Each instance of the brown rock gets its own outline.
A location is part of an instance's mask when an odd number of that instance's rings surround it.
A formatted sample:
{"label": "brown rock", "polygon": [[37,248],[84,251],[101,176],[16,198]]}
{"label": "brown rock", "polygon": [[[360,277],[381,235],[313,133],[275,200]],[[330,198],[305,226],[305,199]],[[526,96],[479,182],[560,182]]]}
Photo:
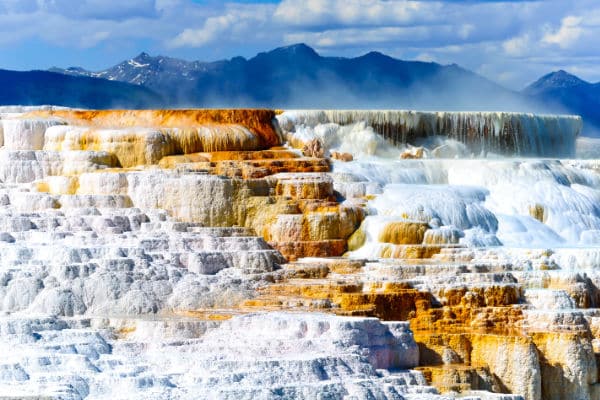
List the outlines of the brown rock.
{"label": "brown rock", "polygon": [[344,252],[346,248],[346,240],[337,239],[335,240],[309,241],[281,242],[271,242],[269,243],[272,247],[281,252],[286,259],[292,261],[304,257],[330,257],[341,256]]}
{"label": "brown rock", "polygon": [[424,158],[425,153],[425,149],[422,147],[411,147],[403,152],[400,156],[401,159],[420,159]]}
{"label": "brown rock", "polygon": [[322,143],[319,139],[315,138],[310,141],[303,146],[302,151],[303,155],[308,157],[323,158],[325,153],[325,150]]}
{"label": "brown rock", "polygon": [[331,154],[331,158],[341,161],[348,162],[353,161],[353,157],[352,154],[343,152],[332,152]]}

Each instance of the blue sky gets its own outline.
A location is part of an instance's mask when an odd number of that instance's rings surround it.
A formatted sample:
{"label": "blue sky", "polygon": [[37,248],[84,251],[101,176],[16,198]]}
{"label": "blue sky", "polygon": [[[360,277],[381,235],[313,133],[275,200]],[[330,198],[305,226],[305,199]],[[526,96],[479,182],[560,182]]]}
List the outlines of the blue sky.
{"label": "blue sky", "polygon": [[600,0],[495,1],[459,0],[432,1],[382,0],[239,0],[230,2],[203,0],[0,0],[0,68],[25,70],[38,68],[78,66],[94,70],[104,69],[143,51],[187,59],[209,61],[240,55],[250,57],[261,51],[299,42],[307,43],[323,55],[356,56],[375,50],[403,59],[434,61],[444,64],[457,63],[511,88],[520,88],[543,74],[559,69],[565,69],[589,81],[600,82]]}

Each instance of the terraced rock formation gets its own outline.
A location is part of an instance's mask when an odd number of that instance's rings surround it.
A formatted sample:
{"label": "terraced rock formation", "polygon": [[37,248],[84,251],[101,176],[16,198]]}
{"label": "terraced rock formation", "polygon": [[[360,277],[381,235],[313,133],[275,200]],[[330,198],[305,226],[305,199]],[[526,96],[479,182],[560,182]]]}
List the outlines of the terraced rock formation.
{"label": "terraced rock formation", "polygon": [[[598,366],[600,351],[600,273],[600,170],[597,161],[471,157],[486,142],[490,153],[562,156],[573,151],[581,121],[574,117],[506,116],[518,127],[506,142],[499,130],[493,141],[472,139],[472,122],[489,116],[443,115],[444,121],[471,121],[450,129],[419,124],[418,142],[390,141],[391,135],[376,121],[405,119],[406,113],[277,112],[266,110],[83,111],[50,108],[40,109],[1,109],[0,128],[0,353],[0,394],[14,397],[87,398],[242,398],[511,399],[599,399]],[[552,132],[528,129],[551,120]],[[520,153],[521,143],[542,143]]]}

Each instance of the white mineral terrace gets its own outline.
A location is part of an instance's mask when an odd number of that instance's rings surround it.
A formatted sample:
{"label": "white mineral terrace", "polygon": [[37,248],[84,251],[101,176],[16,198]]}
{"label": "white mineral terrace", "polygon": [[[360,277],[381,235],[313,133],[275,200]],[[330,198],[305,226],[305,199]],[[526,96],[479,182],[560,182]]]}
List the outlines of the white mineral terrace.
{"label": "white mineral terrace", "polygon": [[[263,129],[255,119],[190,123],[178,125],[174,118],[204,118],[203,111],[185,111],[160,126],[131,126],[132,113],[110,115],[112,125],[91,122],[62,108],[0,108],[0,397],[75,399],[467,399],[492,400],[599,399],[600,311],[600,160],[575,158],[576,139],[581,129],[580,117],[497,113],[434,113],[399,111],[285,111]],[[598,155],[593,140],[579,150]],[[322,155],[300,156],[302,148],[321,151]],[[152,117],[167,119],[157,110]]]}
{"label": "white mineral terrace", "polygon": [[436,112],[416,111],[318,110],[308,111],[286,111],[277,119],[284,130],[298,132],[305,135],[316,135],[333,142],[338,141],[350,146],[364,142],[346,128],[351,127],[350,131],[366,131],[361,136],[376,133],[394,144],[417,144],[430,142],[438,137],[455,140],[464,144],[470,153],[477,155],[496,153],[505,155],[555,157],[572,157],[575,153],[575,140],[582,130],[582,119],[577,116],[538,115],[526,113],[492,112]]}

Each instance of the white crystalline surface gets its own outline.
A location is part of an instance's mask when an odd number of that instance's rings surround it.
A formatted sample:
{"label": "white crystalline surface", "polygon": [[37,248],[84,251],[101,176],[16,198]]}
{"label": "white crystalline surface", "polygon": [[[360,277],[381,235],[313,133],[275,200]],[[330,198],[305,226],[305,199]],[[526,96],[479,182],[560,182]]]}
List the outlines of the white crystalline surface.
{"label": "white crystalline surface", "polygon": [[342,397],[410,398],[415,395],[437,398],[420,373],[407,370],[418,365],[418,349],[406,322],[385,323],[373,318],[344,318],[321,314],[255,314],[239,316],[223,323],[183,317],[179,312],[204,308],[233,306],[252,294],[282,259],[259,238],[245,235],[240,228],[203,228],[194,224],[173,222],[162,210],[143,212],[135,208],[108,208],[86,207],[17,212],[11,202],[32,200],[18,197],[9,187],[4,187],[5,205],[2,211],[0,243],[0,306],[3,314],[0,322],[0,393],[15,396],[46,396],[69,399],[144,398],[289,398]]}
{"label": "white crystalline surface", "polygon": [[[417,364],[418,350],[406,323],[384,323],[372,318],[344,318],[321,314],[285,313],[244,315],[221,323],[194,320],[161,318],[149,319],[61,319],[49,317],[13,316],[0,319],[0,348],[5,356],[0,363],[0,393],[10,393],[15,396],[40,395],[69,399],[140,398],[228,398],[342,398],[348,396],[356,398],[439,398],[420,373],[405,369]],[[135,330],[123,339],[114,335],[120,325]],[[382,370],[394,368],[393,372]]]}
{"label": "white crystalline surface", "polygon": [[[105,148],[83,151],[77,146],[47,150],[48,138],[67,129],[60,120],[22,120],[19,115],[30,108],[0,108],[0,124],[4,147],[0,151],[0,396],[72,399],[368,399],[443,399],[418,370],[419,349],[407,322],[383,322],[377,319],[302,312],[230,312],[235,307],[281,277],[282,256],[254,233],[235,226],[234,182],[220,177],[164,171],[154,167],[115,173],[114,156]],[[598,323],[598,316],[575,310],[581,300],[559,285],[574,282],[585,288],[600,280],[600,167],[596,161],[492,158],[405,160],[368,124],[406,124],[413,127],[438,120],[459,127],[466,122],[494,128],[494,136],[477,151],[500,150],[501,125],[513,121],[530,124],[521,148],[523,155],[535,150],[571,155],[581,119],[487,113],[474,116],[437,113],[399,114],[311,112],[286,114],[279,120],[284,130],[293,128],[298,140],[321,139],[329,150],[353,153],[356,162],[333,162],[332,180],[341,199],[365,199],[364,244],[348,256],[368,260],[361,277],[367,282],[403,275],[409,268],[381,262],[380,234],[390,222],[412,221],[428,225],[428,238],[456,245],[456,262],[432,266],[447,274],[421,274],[410,282],[414,288],[438,295],[441,288],[502,283],[516,287],[526,308],[527,326],[542,330]],[[497,355],[496,371],[517,387],[539,384],[539,371],[530,372],[528,363],[512,376],[503,362],[505,353]],[[584,369],[581,347],[568,353],[577,383],[592,376],[596,366]],[[465,154],[458,130],[438,154]],[[521,397],[473,391],[469,399],[516,399]],[[458,269],[488,269],[492,272],[470,275],[457,273]],[[193,315],[194,310],[214,309],[216,318]],[[523,351],[533,365],[538,353]],[[228,319],[222,320],[218,311],[229,308]],[[563,149],[562,128],[570,130]],[[208,220],[207,227],[189,220]],[[473,262],[459,266],[462,256]],[[38,190],[42,182],[50,193]],[[519,382],[523,375],[532,382]]]}
{"label": "white crystalline surface", "polygon": [[[578,119],[499,113],[444,113],[401,111],[287,111],[277,118],[290,141],[320,141],[326,151],[352,153],[354,162],[333,161],[334,190],[348,202],[364,202],[367,216],[349,243],[353,245],[348,257],[368,261],[362,271],[362,281],[370,283],[369,289],[375,291],[384,283],[400,281],[419,291],[431,293],[450,319],[464,311],[464,305],[478,297],[477,293],[491,293],[502,286],[505,317],[518,308],[522,311],[522,319],[517,325],[518,334],[532,335],[533,341],[513,348],[501,342],[475,349],[482,342],[472,341],[471,365],[476,357],[514,393],[520,393],[527,399],[597,399],[599,395],[597,356],[600,348],[597,286],[600,281],[600,166],[597,159],[598,145],[595,140],[584,138],[576,140]],[[418,315],[414,320],[415,336],[437,350],[447,373],[436,383],[442,386],[460,381],[458,372],[447,365],[462,362],[446,335],[455,339],[452,329],[438,328],[427,343],[427,319],[420,321]],[[466,336],[476,337],[474,326],[496,323],[476,313],[469,316]],[[424,249],[432,252],[426,257],[414,256]],[[484,296],[489,311],[495,299]],[[472,392],[473,396],[498,396]],[[388,151],[392,144],[401,151]],[[454,315],[453,300],[458,311]]]}
{"label": "white crystalline surface", "polygon": [[[600,174],[595,161],[561,161],[522,159],[504,160],[414,160],[390,161],[376,160],[334,164],[334,173],[341,177],[335,184],[339,192],[349,197],[377,194],[376,198],[368,203],[369,216],[363,222],[369,243],[376,247],[379,234],[387,222],[407,220],[428,223],[432,226],[459,230],[460,243],[473,247],[488,246],[523,247],[532,248],[595,247],[600,244]],[[355,256],[362,257],[377,254],[377,249],[364,246]],[[535,210],[541,214],[536,219]]]}
{"label": "white crystalline surface", "polygon": [[[99,172],[114,166],[114,157],[105,151],[43,150],[62,121],[22,119],[22,113],[35,109],[14,107],[0,109],[3,145],[0,156],[0,395],[15,398],[105,399],[211,399],[376,398],[380,399],[441,398],[418,371],[409,370],[418,365],[418,349],[406,322],[385,323],[373,318],[345,318],[322,314],[286,313],[241,314],[225,321],[185,316],[191,310],[232,307],[255,295],[255,290],[273,280],[284,259],[260,238],[242,227],[208,227],[182,220],[201,219],[221,224],[234,212],[226,196],[232,191],[229,181],[206,175],[180,175],[151,170],[127,174]],[[41,179],[52,193],[70,193],[76,183],[77,195],[50,194],[36,190]]]}

